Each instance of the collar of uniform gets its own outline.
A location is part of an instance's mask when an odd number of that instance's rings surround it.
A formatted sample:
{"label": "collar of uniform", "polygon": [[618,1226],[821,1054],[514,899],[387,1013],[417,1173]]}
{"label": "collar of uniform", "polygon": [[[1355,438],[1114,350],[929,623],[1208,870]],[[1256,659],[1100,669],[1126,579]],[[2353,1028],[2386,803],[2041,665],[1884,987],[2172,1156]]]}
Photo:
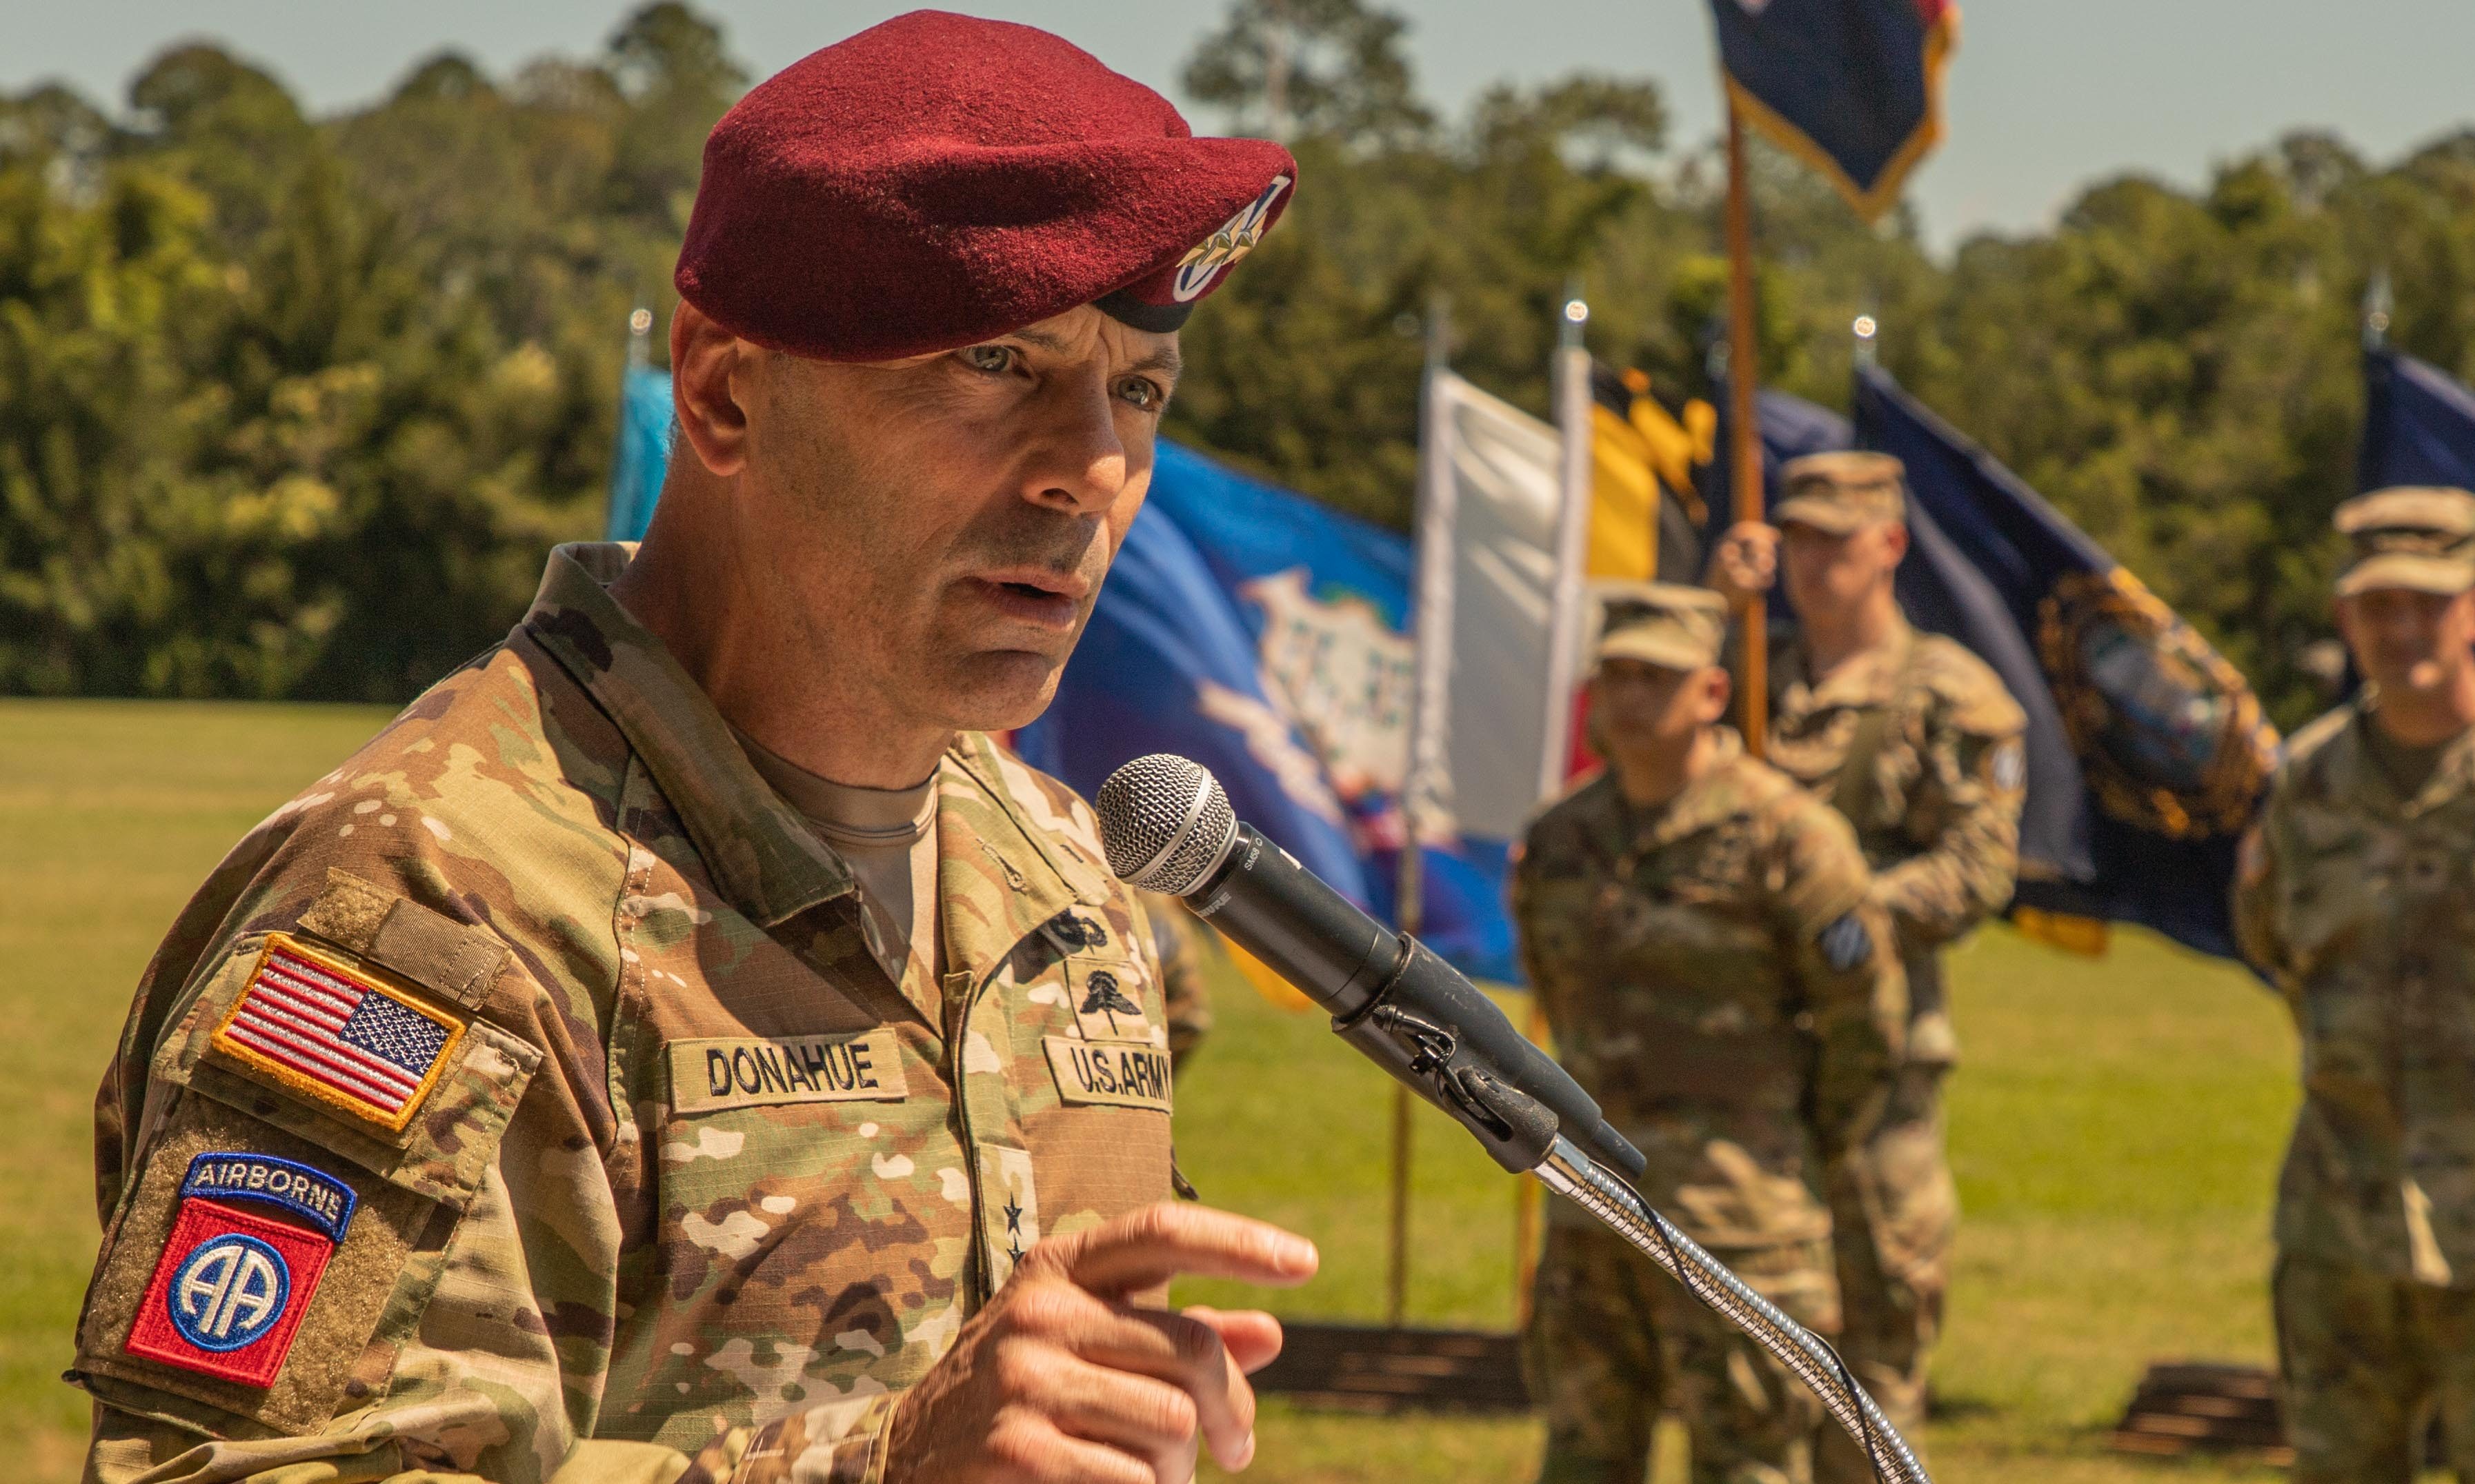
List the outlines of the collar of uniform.
{"label": "collar of uniform", "polygon": [[854,890],[854,879],[845,864],[756,772],[711,701],[655,636],[642,626],[606,591],[633,556],[633,544],[597,543],[561,546],[552,551],[541,586],[521,626],[566,669],[619,726],[677,814],[724,897],[759,926],[771,928],[819,903]]}
{"label": "collar of uniform", "polygon": [[1733,728],[1723,725],[1713,727],[1716,754],[1703,773],[1664,805],[1645,812],[1628,804],[1625,809],[1634,835],[1626,844],[1645,849],[1658,849],[1717,823],[1737,809],[1737,792],[1718,787],[1745,760],[1741,738]]}
{"label": "collar of uniform", "polygon": [[2376,690],[2366,683],[2362,696],[2356,701],[2351,724],[2341,733],[2346,750],[2333,760],[2341,770],[2345,793],[2407,817],[2417,816],[2475,790],[2475,728],[2463,733],[2448,744],[2422,789],[2411,798],[2403,796],[2373,755],[2365,729],[2373,725],[2379,698]]}
{"label": "collar of uniform", "polygon": [[1891,702],[1915,633],[1903,615],[1895,615],[1893,630],[1878,644],[1843,664],[1817,685],[1808,678],[1808,652],[1799,639],[1778,708],[1783,715],[1802,716],[1839,708],[1867,708]]}

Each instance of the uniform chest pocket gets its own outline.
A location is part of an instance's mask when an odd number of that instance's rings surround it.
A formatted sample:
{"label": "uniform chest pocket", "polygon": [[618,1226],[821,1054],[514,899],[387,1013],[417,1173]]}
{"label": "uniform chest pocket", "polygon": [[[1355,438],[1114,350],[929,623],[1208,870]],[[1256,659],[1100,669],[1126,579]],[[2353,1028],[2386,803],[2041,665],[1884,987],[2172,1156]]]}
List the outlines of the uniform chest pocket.
{"label": "uniform chest pocket", "polygon": [[286,1434],[314,1430],[342,1408],[379,1395],[438,1284],[450,1237],[477,1199],[541,1053],[411,984],[308,942],[276,935],[239,941],[159,1051],[149,1074],[161,1091],[135,1180],[112,1217],[78,1331],[78,1372],[95,1394],[230,1435],[235,1420]]}
{"label": "uniform chest pocket", "polygon": [[[915,1379],[955,1320],[970,1245],[973,1184],[952,1123],[953,1105],[925,1028],[907,1025],[821,1034],[677,1037],[660,1047],[667,1107],[651,1136],[659,1229],[649,1281],[671,1315],[659,1338],[697,1334],[694,1356],[650,1352],[630,1362],[697,1407],[723,1408],[745,1399],[728,1358],[751,1348],[803,1345],[815,1350],[796,1384],[846,1387],[865,1375],[897,1385]],[[776,1386],[756,1389],[760,1408],[793,1400]]]}

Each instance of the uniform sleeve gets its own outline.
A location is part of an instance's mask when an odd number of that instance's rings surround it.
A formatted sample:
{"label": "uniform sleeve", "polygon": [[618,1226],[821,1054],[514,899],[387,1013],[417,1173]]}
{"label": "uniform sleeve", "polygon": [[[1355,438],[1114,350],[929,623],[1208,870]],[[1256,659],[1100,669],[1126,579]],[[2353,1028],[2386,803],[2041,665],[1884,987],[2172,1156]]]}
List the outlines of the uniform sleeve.
{"label": "uniform sleeve", "polygon": [[1890,918],[1871,889],[1867,869],[1850,827],[1834,810],[1801,798],[1780,825],[1776,844],[1787,954],[1808,1015],[1816,1051],[1812,1095],[1813,1118],[1826,1163],[1835,1164],[1847,1151],[1859,1147],[1879,1118],[1887,1096],[1889,1072],[1900,1049],[1906,1016],[1906,987]]}
{"label": "uniform sleeve", "polygon": [[521,927],[506,937],[452,913],[453,900],[374,860],[349,872],[269,869],[217,914],[233,925],[151,973],[103,1090],[97,1187],[108,1203],[104,1242],[78,1328],[75,1377],[95,1399],[89,1480],[382,1479],[404,1474],[489,1479],[496,1484],[619,1484],[675,1478],[690,1461],[674,1449],[585,1439],[600,1408],[615,1319],[622,1220],[613,1171],[627,1162],[601,1075],[599,1038],[573,984],[552,992],[531,967],[546,961]]}
{"label": "uniform sleeve", "polygon": [[1990,674],[1951,687],[1959,694],[1937,694],[1924,712],[1920,759],[1922,773],[1907,812],[1909,835],[1923,848],[1880,872],[1875,885],[1875,897],[1887,911],[1903,945],[1913,949],[1937,947],[1954,939],[2009,903],[2016,883],[2020,817],[2024,783],[2023,716]]}
{"label": "uniform sleeve", "polygon": [[2280,864],[2274,831],[2279,812],[2274,794],[2270,805],[2246,832],[2239,845],[2237,867],[2230,890],[2231,918],[2238,948],[2244,960],[2275,985],[2284,987],[2292,979],[2292,965],[2282,929]]}

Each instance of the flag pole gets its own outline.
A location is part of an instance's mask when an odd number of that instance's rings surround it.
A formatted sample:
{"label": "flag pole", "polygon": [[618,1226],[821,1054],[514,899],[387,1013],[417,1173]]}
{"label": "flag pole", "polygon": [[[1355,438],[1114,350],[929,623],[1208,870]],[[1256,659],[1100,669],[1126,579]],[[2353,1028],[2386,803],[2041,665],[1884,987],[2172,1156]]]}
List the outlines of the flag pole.
{"label": "flag pole", "polygon": [[[1729,324],[1728,374],[1732,515],[1736,523],[1764,520],[1763,474],[1755,407],[1757,351],[1754,316],[1752,231],[1744,139],[1740,114],[1730,98],[1727,112],[1727,162],[1726,236],[1729,264]],[[1753,757],[1763,756],[1767,727],[1767,607],[1758,592],[1746,598],[1739,611],[1739,718],[1746,748]]]}
{"label": "flag pole", "polygon": [[[1400,801],[1403,835],[1396,878],[1396,927],[1413,937],[1423,926],[1423,855],[1421,824],[1441,783],[1450,678],[1457,492],[1444,445],[1448,416],[1440,378],[1448,368],[1450,330],[1448,304],[1440,295],[1430,307],[1421,392],[1421,423],[1415,534],[1413,693],[1409,747]],[[1402,1328],[1406,1315],[1413,1132],[1412,1105],[1407,1084],[1395,1081],[1392,1088],[1386,1271],[1386,1318],[1389,1328]]]}
{"label": "flag pole", "polygon": [[1560,448],[1557,519],[1554,533],[1556,564],[1549,629],[1547,715],[1544,719],[1538,792],[1542,801],[1559,792],[1567,775],[1581,624],[1581,593],[1591,503],[1593,477],[1590,359],[1583,334],[1590,311],[1578,278],[1569,281],[1559,311],[1553,386]]}

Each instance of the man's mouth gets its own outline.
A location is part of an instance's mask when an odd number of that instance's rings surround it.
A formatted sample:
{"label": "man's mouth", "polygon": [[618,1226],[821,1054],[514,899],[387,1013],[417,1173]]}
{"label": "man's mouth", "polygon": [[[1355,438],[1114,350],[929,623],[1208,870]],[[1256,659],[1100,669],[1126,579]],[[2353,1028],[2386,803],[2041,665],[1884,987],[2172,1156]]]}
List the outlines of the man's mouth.
{"label": "man's mouth", "polygon": [[982,574],[973,580],[974,584],[1001,611],[1009,617],[1036,626],[1062,631],[1072,629],[1078,618],[1083,600],[1090,589],[1090,583],[1078,574],[1037,570],[1017,570]]}

